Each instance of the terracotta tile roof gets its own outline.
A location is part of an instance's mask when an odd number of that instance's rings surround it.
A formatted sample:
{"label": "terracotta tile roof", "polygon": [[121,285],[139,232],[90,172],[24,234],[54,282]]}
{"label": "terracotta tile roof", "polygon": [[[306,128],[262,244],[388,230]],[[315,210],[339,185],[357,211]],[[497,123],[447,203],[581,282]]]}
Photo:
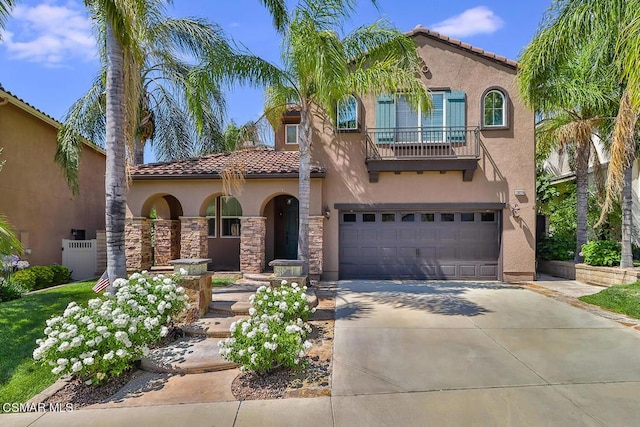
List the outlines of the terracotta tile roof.
{"label": "terracotta tile roof", "polygon": [[[222,171],[230,165],[234,155],[234,160],[244,171],[245,178],[262,178],[269,177],[297,176],[299,169],[299,151],[275,151],[271,149],[247,149],[231,153],[219,153],[192,158],[167,162],[146,164],[135,167],[131,172],[132,178],[136,180],[153,179],[198,178],[219,178]],[[325,168],[313,163],[311,169],[312,176],[323,177],[326,172]]]}
{"label": "terracotta tile roof", "polygon": [[515,61],[507,58],[471,45],[429,29],[418,25],[407,33],[409,36],[422,35],[445,42],[449,44],[463,49],[472,53],[486,58],[503,64],[515,69],[519,64]]}

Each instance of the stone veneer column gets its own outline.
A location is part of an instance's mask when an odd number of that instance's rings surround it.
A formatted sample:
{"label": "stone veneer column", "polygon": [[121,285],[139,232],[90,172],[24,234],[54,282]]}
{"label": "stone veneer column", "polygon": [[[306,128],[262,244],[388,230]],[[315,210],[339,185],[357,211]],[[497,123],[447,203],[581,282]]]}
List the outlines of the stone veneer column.
{"label": "stone veneer column", "polygon": [[125,221],[125,246],[126,266],[128,271],[136,271],[147,270],[151,268],[152,262],[151,231],[151,221],[147,218],[135,217],[137,218],[127,218]]}
{"label": "stone veneer column", "polygon": [[240,256],[240,270],[244,273],[260,273],[264,270],[265,264],[265,247],[266,221],[266,217],[241,217]]}
{"label": "stone veneer column", "polygon": [[169,265],[169,261],[180,258],[180,221],[176,220],[156,219],[153,223],[155,231],[155,240],[154,257],[155,265]]}
{"label": "stone veneer column", "polygon": [[208,235],[207,220],[205,217],[180,217],[181,224],[180,225],[180,258],[207,258],[208,252],[207,233]]}
{"label": "stone veneer column", "polygon": [[325,218],[322,216],[310,216],[309,221],[309,275],[321,275],[323,270],[323,230]]}

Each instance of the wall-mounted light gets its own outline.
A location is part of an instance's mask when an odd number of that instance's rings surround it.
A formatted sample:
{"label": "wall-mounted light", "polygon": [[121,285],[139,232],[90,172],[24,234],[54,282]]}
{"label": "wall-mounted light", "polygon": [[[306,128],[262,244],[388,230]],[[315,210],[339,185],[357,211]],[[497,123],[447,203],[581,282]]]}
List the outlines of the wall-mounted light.
{"label": "wall-mounted light", "polygon": [[329,206],[325,206],[323,212],[323,216],[327,219],[329,219],[331,215],[331,212]]}
{"label": "wall-mounted light", "polygon": [[508,206],[510,208],[512,215],[514,218],[518,218],[520,215],[520,208],[518,204],[517,203],[513,204],[509,203]]}
{"label": "wall-mounted light", "polygon": [[515,196],[526,196],[526,191],[524,190],[516,189],[514,192]]}

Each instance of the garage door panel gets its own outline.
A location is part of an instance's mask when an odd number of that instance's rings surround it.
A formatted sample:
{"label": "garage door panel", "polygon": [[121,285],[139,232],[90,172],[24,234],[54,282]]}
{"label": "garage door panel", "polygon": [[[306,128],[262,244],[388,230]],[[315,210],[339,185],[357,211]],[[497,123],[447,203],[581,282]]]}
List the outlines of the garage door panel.
{"label": "garage door panel", "polygon": [[[441,221],[442,217],[440,213],[428,214],[423,213],[378,211],[375,216],[379,219],[384,212],[391,221],[363,222],[361,214],[356,215],[356,222],[340,223],[340,277],[345,278],[415,278],[438,279],[496,279],[498,275],[499,237],[499,221],[481,222],[482,213],[474,212],[473,221],[461,221],[471,217],[467,214],[453,213],[454,221]],[[414,221],[401,221],[402,218],[414,218]],[[450,212],[445,218],[452,219]]]}

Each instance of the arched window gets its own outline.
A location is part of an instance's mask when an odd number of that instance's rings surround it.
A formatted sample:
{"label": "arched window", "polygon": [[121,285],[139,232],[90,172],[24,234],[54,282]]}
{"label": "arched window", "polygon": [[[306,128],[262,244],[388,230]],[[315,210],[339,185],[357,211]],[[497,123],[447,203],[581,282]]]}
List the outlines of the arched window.
{"label": "arched window", "polygon": [[358,131],[358,104],[355,96],[352,95],[337,104],[337,129],[340,131]]}
{"label": "arched window", "polygon": [[508,99],[505,92],[499,88],[490,88],[485,91],[482,100],[482,127],[486,129],[505,129],[509,127],[508,118]]}

